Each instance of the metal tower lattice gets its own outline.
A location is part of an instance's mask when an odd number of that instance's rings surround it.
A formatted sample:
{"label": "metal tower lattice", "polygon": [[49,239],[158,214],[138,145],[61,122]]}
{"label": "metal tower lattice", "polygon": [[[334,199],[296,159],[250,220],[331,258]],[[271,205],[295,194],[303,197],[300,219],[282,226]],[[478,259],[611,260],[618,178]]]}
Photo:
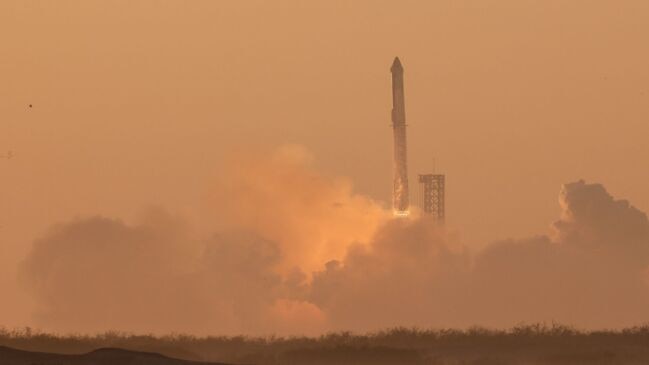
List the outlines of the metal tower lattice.
{"label": "metal tower lattice", "polygon": [[445,218],[445,175],[439,174],[419,174],[419,200],[420,206],[424,214],[432,216],[433,219],[438,222],[443,223]]}

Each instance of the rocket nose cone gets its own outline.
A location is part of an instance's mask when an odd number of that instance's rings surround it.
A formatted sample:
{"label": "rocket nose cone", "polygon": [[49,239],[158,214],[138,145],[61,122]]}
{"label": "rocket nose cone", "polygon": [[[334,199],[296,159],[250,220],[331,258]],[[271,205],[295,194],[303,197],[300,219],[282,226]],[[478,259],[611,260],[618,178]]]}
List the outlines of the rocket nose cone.
{"label": "rocket nose cone", "polygon": [[390,70],[393,72],[398,71],[402,71],[403,69],[403,67],[398,57],[395,57],[395,58]]}

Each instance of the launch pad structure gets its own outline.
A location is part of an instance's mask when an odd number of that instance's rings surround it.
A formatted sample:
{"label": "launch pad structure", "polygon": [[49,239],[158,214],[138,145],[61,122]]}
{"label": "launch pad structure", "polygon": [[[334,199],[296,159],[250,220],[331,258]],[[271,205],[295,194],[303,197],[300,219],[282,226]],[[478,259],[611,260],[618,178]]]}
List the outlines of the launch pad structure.
{"label": "launch pad structure", "polygon": [[433,220],[439,223],[443,223],[445,218],[445,175],[439,174],[419,174],[419,205],[425,215],[433,218]]}

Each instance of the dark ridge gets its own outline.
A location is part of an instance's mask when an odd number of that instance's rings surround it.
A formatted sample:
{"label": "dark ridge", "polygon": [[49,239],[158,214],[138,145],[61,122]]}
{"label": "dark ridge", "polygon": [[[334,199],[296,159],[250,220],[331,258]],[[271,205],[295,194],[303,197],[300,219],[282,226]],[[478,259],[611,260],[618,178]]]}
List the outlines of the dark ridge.
{"label": "dark ridge", "polygon": [[35,352],[16,349],[4,346],[0,346],[0,365],[60,365],[64,364],[69,365],[227,365],[222,363],[190,361],[171,358],[157,353],[125,350],[118,348],[101,348],[85,354],[76,355],[70,354],[59,354],[40,352]]}

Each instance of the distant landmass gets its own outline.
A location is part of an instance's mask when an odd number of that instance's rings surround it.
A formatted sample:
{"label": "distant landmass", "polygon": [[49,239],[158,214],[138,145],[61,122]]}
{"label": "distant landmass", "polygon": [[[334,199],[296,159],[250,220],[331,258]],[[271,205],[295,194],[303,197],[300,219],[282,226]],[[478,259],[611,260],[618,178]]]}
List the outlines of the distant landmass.
{"label": "distant landmass", "polygon": [[26,351],[0,346],[0,365],[227,365],[223,363],[213,363],[181,360],[172,358],[156,353],[142,352],[132,351],[114,348],[103,348],[84,354],[77,355],[65,354],[58,354]]}

